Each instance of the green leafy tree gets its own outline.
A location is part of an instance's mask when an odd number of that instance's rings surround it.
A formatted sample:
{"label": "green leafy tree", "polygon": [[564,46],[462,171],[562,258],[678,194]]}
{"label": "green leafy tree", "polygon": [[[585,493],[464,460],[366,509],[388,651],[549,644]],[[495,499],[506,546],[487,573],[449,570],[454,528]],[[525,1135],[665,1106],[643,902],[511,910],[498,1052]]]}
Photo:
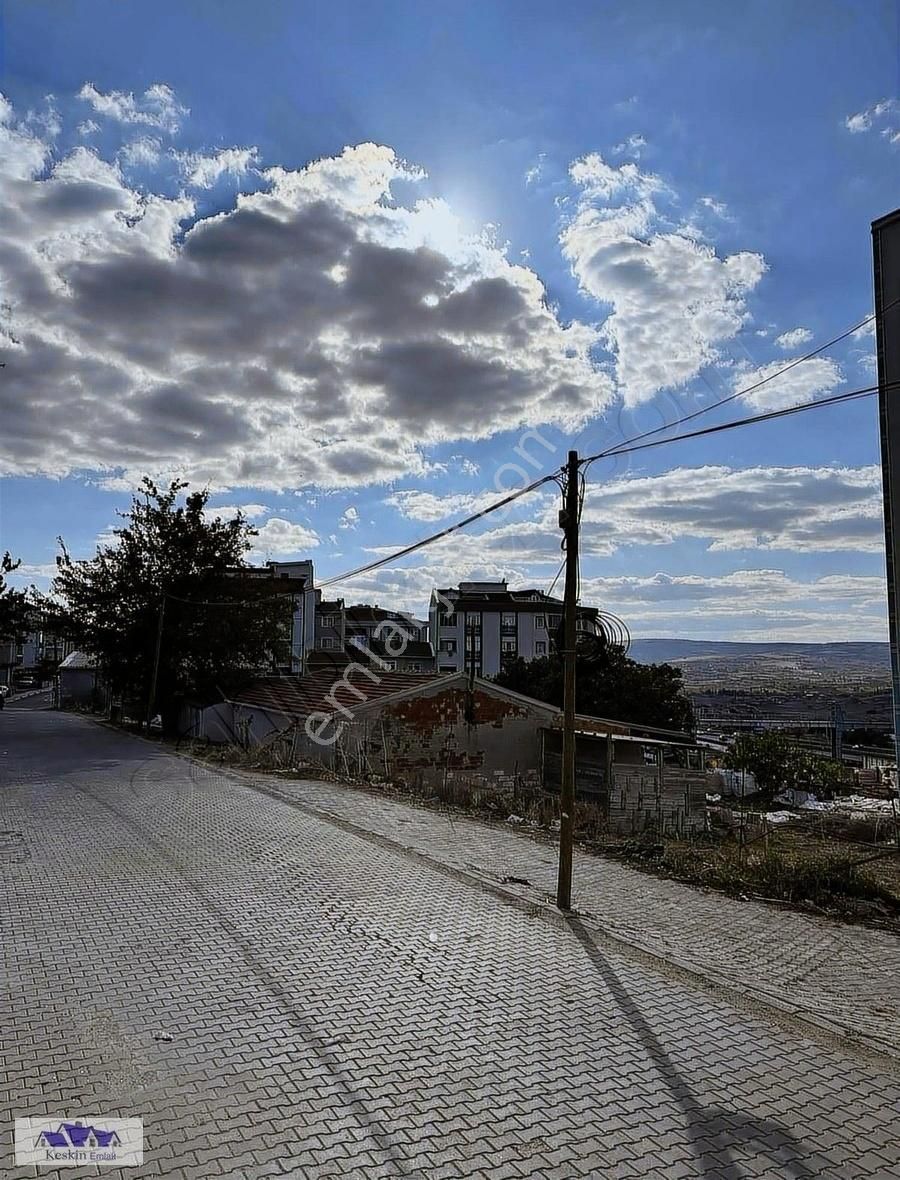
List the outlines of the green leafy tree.
{"label": "green leafy tree", "polygon": [[761,790],[772,793],[789,789],[805,790],[829,795],[852,782],[852,773],[841,763],[812,753],[799,747],[787,737],[774,733],[740,734],[726,755],[725,762],[729,768],[751,772]]}
{"label": "green leafy tree", "polygon": [[183,700],[215,700],[253,672],[271,667],[277,647],[288,641],[292,605],[285,584],[241,574],[254,531],[240,514],[228,521],[206,515],[207,491],[182,494],[188,485],[175,480],[162,490],[146,477],[128,512],[120,513],[126,524],[114,530],[114,541],[99,547],[94,559],[73,561],[63,547],[53,588],[57,600],[45,604],[56,626],[97,657],[109,687],[141,715],[148,704],[158,655],[153,710],[160,713],[166,733],[174,733]]}
{"label": "green leafy tree", "polygon": [[[591,661],[578,656],[576,664],[576,705],[578,713],[651,726],[687,731],[693,728],[693,707],[684,690],[681,670],[669,664],[640,664],[616,650],[608,650]],[[563,662],[558,653],[550,656],[530,661],[519,658],[509,663],[494,679],[497,684],[559,707],[563,706]]]}
{"label": "green leafy tree", "polygon": [[0,642],[16,639],[27,629],[28,617],[28,599],[25,592],[15,589],[8,584],[7,577],[17,569],[22,562],[13,559],[7,551],[0,559]]}

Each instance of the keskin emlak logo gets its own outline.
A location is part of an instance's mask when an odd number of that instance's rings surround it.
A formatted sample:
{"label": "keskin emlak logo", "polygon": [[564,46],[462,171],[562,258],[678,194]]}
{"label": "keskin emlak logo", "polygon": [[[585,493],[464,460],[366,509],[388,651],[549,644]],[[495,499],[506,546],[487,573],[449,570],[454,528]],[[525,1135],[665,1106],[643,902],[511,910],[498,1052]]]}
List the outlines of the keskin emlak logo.
{"label": "keskin emlak logo", "polygon": [[143,1120],[139,1118],[81,1118],[15,1118],[15,1156],[17,1165],[37,1165],[57,1168],[67,1166],[109,1166],[121,1168],[141,1165],[143,1161]]}

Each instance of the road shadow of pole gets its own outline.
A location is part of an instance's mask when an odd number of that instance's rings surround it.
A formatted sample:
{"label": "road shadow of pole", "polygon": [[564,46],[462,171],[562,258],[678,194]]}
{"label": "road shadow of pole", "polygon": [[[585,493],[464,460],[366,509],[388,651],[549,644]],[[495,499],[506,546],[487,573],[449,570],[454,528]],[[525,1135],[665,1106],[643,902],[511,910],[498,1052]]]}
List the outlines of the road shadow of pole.
{"label": "road shadow of pole", "polygon": [[695,1152],[701,1175],[723,1180],[744,1180],[746,1174],[734,1157],[733,1148],[754,1149],[777,1165],[785,1176],[802,1180],[825,1175],[838,1177],[834,1165],[817,1154],[811,1155],[802,1142],[783,1126],[771,1120],[745,1116],[734,1110],[706,1106],[698,1099],[640,1010],[638,1003],[629,993],[609,961],[578,917],[572,913],[565,915],[565,921],[583,948],[640,1044],[657,1068],[660,1076],[685,1118],[690,1143]]}

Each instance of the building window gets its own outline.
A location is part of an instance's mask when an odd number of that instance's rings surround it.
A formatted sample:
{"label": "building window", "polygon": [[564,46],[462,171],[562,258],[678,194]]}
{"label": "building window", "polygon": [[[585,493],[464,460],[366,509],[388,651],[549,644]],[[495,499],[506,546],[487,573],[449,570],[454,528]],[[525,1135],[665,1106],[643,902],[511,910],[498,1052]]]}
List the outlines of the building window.
{"label": "building window", "polygon": [[503,653],[516,653],[516,641],[512,639],[503,639],[501,642],[501,649]]}
{"label": "building window", "polygon": [[441,640],[440,642],[439,649],[442,653],[451,654],[456,654],[457,650],[457,640]]}
{"label": "building window", "polygon": [[561,622],[561,616],[557,614],[552,614],[548,616],[548,620],[550,628],[555,628],[559,626]]}
{"label": "building window", "polygon": [[441,625],[445,627],[456,627],[457,623],[457,617],[455,612],[453,613],[448,613],[441,618]]}
{"label": "building window", "polygon": [[540,615],[535,615],[535,629],[546,629],[546,617],[542,614]]}
{"label": "building window", "polygon": [[457,667],[454,665],[440,665],[438,670],[442,673],[454,673],[457,671]]}
{"label": "building window", "polygon": [[546,655],[547,649],[546,642],[540,641],[535,642],[535,654],[538,656],[542,656]]}
{"label": "building window", "polygon": [[319,642],[320,649],[326,650],[333,649],[336,645],[335,640],[328,637],[322,637]]}
{"label": "building window", "polygon": [[412,672],[421,672],[421,665],[418,663],[413,663],[408,666],[408,670]]}
{"label": "building window", "polygon": [[337,625],[337,621],[334,615],[326,615],[321,618],[321,625],[326,628],[332,628]]}
{"label": "building window", "polygon": [[512,629],[516,627],[516,614],[503,613],[501,617],[501,627],[508,629]]}

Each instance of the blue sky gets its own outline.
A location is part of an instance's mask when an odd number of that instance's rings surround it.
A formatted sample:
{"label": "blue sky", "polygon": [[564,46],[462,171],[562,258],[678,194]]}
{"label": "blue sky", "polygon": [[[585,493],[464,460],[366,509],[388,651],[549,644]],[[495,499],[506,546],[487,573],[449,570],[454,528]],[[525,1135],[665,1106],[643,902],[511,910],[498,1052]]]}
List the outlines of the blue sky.
{"label": "blue sky", "polygon": [[[76,6],[7,2],[2,30],[0,182],[6,227],[0,226],[0,546],[23,558],[24,579],[43,586],[61,534],[74,555],[90,555],[141,474],[179,474],[212,488],[214,506],[244,506],[260,531],[255,559],[312,556],[322,579],[420,537],[563,460],[572,441],[588,452],[741,389],[871,312],[870,221],[900,204],[898,9],[895,3],[499,3],[393,4],[83,3]],[[885,626],[876,414],[871,400],[594,465],[585,510],[584,599],[620,612],[635,634],[785,640],[884,638]],[[481,575],[547,587],[559,563],[554,497],[537,494],[463,537],[338,588],[347,597],[424,610],[430,586]],[[866,330],[710,417],[713,421],[872,384],[872,339]]]}

